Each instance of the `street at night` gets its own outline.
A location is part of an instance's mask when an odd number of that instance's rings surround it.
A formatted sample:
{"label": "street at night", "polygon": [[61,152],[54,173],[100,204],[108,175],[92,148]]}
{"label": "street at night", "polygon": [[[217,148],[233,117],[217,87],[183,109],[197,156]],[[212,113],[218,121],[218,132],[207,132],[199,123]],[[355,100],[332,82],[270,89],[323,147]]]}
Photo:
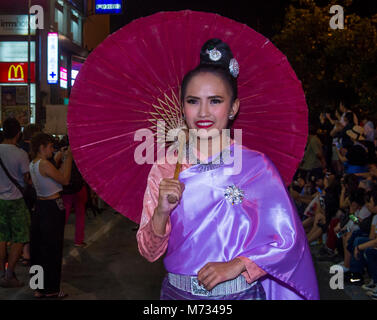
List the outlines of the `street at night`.
{"label": "street at night", "polygon": [[[89,210],[87,227],[88,237],[88,247],[81,249],[77,249],[73,246],[74,230],[74,218],[71,218],[66,227],[62,283],[62,287],[69,295],[67,300],[159,300],[161,284],[166,273],[161,259],[151,264],[140,255],[137,250],[135,223],[115,213],[111,208],[107,208],[101,215],[93,217]],[[321,299],[328,300],[357,300],[370,299],[359,286],[346,285],[344,290],[332,290],[329,284],[331,275],[329,271],[332,264],[328,262],[316,262],[317,277],[319,284]],[[35,300],[31,290],[28,285],[30,277],[28,268],[19,266],[19,278],[26,283],[26,287],[19,289],[1,289],[0,294],[0,299],[25,300]],[[317,251],[315,246],[312,250],[313,254]],[[142,278],[144,283],[139,283]]]}

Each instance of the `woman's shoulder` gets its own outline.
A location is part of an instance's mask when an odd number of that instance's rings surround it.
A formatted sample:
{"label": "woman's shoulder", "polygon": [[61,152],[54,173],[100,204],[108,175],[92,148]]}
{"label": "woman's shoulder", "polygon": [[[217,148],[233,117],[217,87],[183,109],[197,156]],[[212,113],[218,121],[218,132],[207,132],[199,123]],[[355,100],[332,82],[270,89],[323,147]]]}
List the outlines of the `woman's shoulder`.
{"label": "woman's shoulder", "polygon": [[[243,145],[235,144],[234,147],[234,153],[235,165],[242,163],[242,168],[241,172],[245,173],[246,172],[250,173],[250,170],[256,174],[263,172],[271,171],[276,171],[276,165],[267,154],[259,150],[253,149],[249,147]],[[235,158],[241,155],[241,161]]]}
{"label": "woman's shoulder", "polygon": [[40,173],[44,176],[47,172],[51,172],[50,171],[55,169],[56,171],[56,167],[51,163],[51,161],[44,159],[39,159],[35,164],[35,166],[38,162],[39,160],[39,169]]}
{"label": "woman's shoulder", "polygon": [[242,152],[242,156],[243,158],[246,157],[245,161],[246,160],[247,161],[252,159],[257,160],[270,162],[271,160],[267,154],[261,151],[247,147],[247,146],[234,143],[234,149],[239,148]]}

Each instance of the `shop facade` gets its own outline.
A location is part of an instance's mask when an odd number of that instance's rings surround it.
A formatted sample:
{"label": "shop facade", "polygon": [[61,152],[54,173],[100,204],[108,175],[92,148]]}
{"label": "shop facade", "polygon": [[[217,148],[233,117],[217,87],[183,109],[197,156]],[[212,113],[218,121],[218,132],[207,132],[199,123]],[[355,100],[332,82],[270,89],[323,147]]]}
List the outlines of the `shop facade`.
{"label": "shop facade", "polygon": [[[28,15],[19,15],[0,15],[0,112],[0,119],[2,121],[9,116],[13,116],[17,118],[23,126],[32,123],[36,123],[36,81],[37,77],[36,73],[37,69],[36,50],[37,45],[36,43],[35,30],[31,30],[30,39],[28,36]],[[30,55],[29,52],[29,43],[30,45]]]}
{"label": "shop facade", "polygon": [[[19,119],[20,123],[24,126],[30,123],[38,123],[48,132],[54,134],[66,134],[66,119],[61,119],[62,112],[56,106],[67,109],[70,92],[81,66],[88,55],[88,51],[83,48],[83,24],[85,19],[86,1],[82,0],[31,0],[31,6],[38,5],[43,9],[43,28],[30,29],[30,36],[28,32],[28,14],[29,10],[28,1],[22,0],[14,0],[7,4],[2,2],[0,6],[0,122],[10,115]],[[56,46],[48,45],[51,38],[56,38]],[[65,129],[54,133],[57,127]],[[54,122],[60,122],[59,126]]]}

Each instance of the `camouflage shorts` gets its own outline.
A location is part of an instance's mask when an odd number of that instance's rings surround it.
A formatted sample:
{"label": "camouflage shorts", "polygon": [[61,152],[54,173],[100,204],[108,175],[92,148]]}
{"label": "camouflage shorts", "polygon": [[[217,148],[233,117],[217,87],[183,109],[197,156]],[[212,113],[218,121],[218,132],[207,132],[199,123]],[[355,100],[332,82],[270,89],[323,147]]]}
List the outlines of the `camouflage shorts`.
{"label": "camouflage shorts", "polygon": [[30,241],[30,213],[27,208],[23,199],[23,198],[15,200],[4,200],[0,199],[0,242],[25,243]]}

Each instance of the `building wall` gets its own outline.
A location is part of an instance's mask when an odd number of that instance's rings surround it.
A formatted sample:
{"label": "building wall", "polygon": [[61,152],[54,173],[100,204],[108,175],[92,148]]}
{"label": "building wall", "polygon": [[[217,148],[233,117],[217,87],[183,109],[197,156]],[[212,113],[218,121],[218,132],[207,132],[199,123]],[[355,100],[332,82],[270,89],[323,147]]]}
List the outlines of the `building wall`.
{"label": "building wall", "polygon": [[[49,32],[59,32],[59,73],[60,67],[68,68],[70,77],[71,64],[73,60],[84,62],[89,52],[83,48],[84,41],[82,32],[86,14],[86,0],[32,0],[30,5],[38,5],[43,7],[44,15],[44,28],[36,30],[35,35],[31,37],[31,41],[35,41],[35,64],[36,68],[35,72],[36,100],[35,117],[36,122],[43,125],[46,119],[46,106],[51,104],[58,105],[65,103],[64,98],[68,98],[70,93],[70,79],[68,79],[68,89],[61,88],[59,84],[53,85],[47,83],[47,37]],[[0,15],[28,15],[28,0],[11,0],[9,1],[0,1]],[[22,35],[3,35],[0,35],[0,41],[27,41],[28,36]],[[55,18],[56,8],[60,9],[64,13],[63,24],[59,26]],[[76,34],[72,33],[74,27],[78,31]],[[72,21],[76,21],[74,25]]]}
{"label": "building wall", "polygon": [[94,0],[88,0],[87,7],[87,17],[84,23],[84,46],[87,50],[91,51],[101,43],[110,33],[110,19],[109,15],[95,15],[94,12]]}
{"label": "building wall", "polygon": [[[4,0],[0,0],[0,14],[27,14],[28,8],[28,0],[12,0],[8,1]],[[31,0],[31,5],[39,5],[43,7],[43,8],[47,8],[49,0]]]}
{"label": "building wall", "polygon": [[[17,18],[9,18],[12,16],[27,16],[28,12],[29,0],[13,0],[11,1],[0,1],[0,11],[2,27],[0,34],[0,42],[5,46],[9,47],[10,52],[19,45],[16,44],[22,42],[26,44],[28,40],[27,31],[27,22],[25,27],[22,27],[23,30],[26,28],[26,33],[23,31],[23,34],[19,34],[16,30],[20,30],[20,26],[12,25],[11,27],[8,21],[13,21]],[[32,115],[26,121],[36,122],[37,108],[39,101],[39,92],[38,88],[39,82],[39,71],[40,61],[38,60],[39,50],[39,30],[36,32],[32,32],[30,39],[33,44],[32,49],[32,67],[34,70],[30,73],[34,73],[35,75],[31,81],[30,97],[29,97]],[[3,83],[0,85],[1,97],[0,95],[1,116],[6,117],[4,113],[6,109],[11,110],[7,107],[12,105],[8,103],[13,99],[8,100],[8,102],[2,101],[2,97],[10,92],[17,91],[27,86],[27,83],[6,83],[3,79]],[[14,115],[22,122],[18,116],[19,112],[23,113],[23,97],[16,93],[16,106]],[[6,59],[2,61],[12,61],[13,66],[21,62],[25,63],[24,72],[27,72],[27,60],[18,60],[21,56],[15,56],[14,59],[8,60]],[[36,5],[42,6],[44,9],[46,6],[47,0],[31,0],[31,6]],[[14,94],[12,93],[6,97],[10,98]],[[27,48],[24,53],[27,57]],[[26,118],[21,115],[22,120]],[[16,45],[9,45],[13,43]],[[28,99],[26,99],[26,106]],[[19,73],[15,76],[18,77]],[[27,113],[27,108],[25,110]]]}
{"label": "building wall", "polygon": [[[110,33],[110,19],[109,15],[94,15],[94,0],[32,0],[30,5],[39,5],[43,7],[44,13],[44,28],[36,31],[31,40],[35,42],[35,77],[36,97],[35,122],[44,125],[46,121],[46,106],[66,104],[69,98],[71,86],[70,78],[73,68],[76,74],[91,50],[98,46]],[[58,32],[59,36],[59,63],[58,74],[61,66],[68,70],[68,89],[61,88],[60,81],[56,84],[47,84],[47,63],[48,59],[47,50],[47,40],[49,32]],[[28,14],[28,0],[14,0],[4,1],[0,0],[0,15],[24,15]],[[27,41],[27,36],[14,35],[8,36],[0,35],[0,41]],[[79,36],[72,33],[74,27],[82,31]],[[59,11],[63,13],[60,20],[61,24],[57,18]],[[78,25],[72,25],[73,20]]]}

